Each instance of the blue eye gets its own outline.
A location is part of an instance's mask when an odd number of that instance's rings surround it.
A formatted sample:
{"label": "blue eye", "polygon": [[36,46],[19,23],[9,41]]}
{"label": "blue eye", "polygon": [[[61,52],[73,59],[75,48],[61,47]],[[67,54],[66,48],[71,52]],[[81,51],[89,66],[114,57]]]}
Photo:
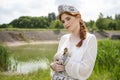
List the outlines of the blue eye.
{"label": "blue eye", "polygon": [[66,20],[68,21],[72,18],[69,17],[67,17]]}

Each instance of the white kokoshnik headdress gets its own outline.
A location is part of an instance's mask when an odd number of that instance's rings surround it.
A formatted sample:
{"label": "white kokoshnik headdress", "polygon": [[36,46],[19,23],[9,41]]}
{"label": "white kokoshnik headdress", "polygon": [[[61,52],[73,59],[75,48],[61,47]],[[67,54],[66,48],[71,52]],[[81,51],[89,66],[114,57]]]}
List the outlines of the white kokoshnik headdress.
{"label": "white kokoshnik headdress", "polygon": [[59,5],[58,8],[59,15],[60,14],[64,12],[70,12],[75,13],[79,13],[79,11],[74,7],[70,5]]}

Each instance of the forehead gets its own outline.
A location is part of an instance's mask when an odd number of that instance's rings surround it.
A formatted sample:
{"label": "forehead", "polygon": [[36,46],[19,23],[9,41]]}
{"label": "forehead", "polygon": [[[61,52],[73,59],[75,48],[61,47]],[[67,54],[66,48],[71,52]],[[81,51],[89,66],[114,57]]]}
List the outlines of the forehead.
{"label": "forehead", "polygon": [[74,17],[68,14],[65,13],[61,15],[61,20],[63,20],[67,18],[68,17]]}

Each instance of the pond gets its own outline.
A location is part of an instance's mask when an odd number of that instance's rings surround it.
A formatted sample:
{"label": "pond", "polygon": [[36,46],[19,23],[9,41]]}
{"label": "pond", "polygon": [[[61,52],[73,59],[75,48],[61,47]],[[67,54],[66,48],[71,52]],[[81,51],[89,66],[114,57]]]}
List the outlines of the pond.
{"label": "pond", "polygon": [[34,61],[24,62],[19,62],[17,61],[13,58],[9,59],[11,60],[11,64],[8,68],[9,72],[11,72],[19,74],[25,74],[30,73],[35,71],[39,71],[37,70],[41,69],[43,70],[48,69],[48,65],[49,63],[48,59],[41,59],[36,61],[32,60]]}

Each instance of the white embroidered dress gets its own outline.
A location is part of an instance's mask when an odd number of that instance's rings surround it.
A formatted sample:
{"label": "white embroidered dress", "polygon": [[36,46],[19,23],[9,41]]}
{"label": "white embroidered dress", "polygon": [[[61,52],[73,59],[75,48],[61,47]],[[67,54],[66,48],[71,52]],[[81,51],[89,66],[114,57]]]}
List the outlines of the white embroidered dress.
{"label": "white embroidered dress", "polygon": [[[63,54],[60,52],[63,52],[64,48],[68,48],[69,54],[70,52],[70,57],[68,62],[65,66],[65,70],[68,76],[72,77],[72,78],[80,80],[84,80],[88,79],[88,78],[90,75],[94,67],[95,62],[97,54],[97,42],[96,38],[93,34],[87,33],[87,37],[86,38],[83,42],[81,47],[76,47],[76,44],[70,41],[70,38],[71,34],[67,34],[62,36],[60,41],[59,44],[57,52],[54,57],[55,61],[56,59],[60,59],[60,56]],[[54,73],[54,71],[51,71],[51,77]]]}

